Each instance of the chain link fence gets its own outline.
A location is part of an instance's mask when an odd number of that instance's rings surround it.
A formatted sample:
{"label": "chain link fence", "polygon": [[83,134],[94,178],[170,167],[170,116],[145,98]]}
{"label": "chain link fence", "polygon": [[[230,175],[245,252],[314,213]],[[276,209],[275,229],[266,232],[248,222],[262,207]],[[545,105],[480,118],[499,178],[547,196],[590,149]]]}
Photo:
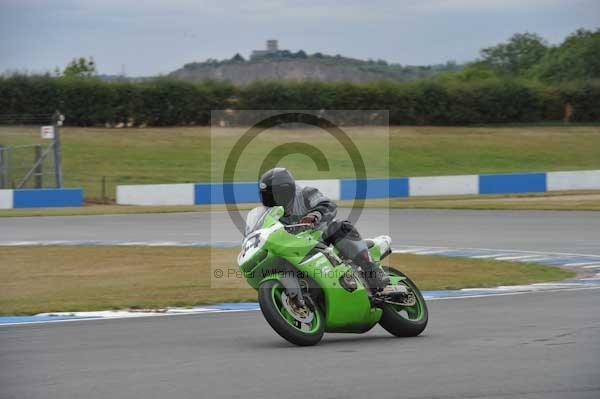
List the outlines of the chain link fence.
{"label": "chain link fence", "polygon": [[43,188],[56,187],[56,180],[55,163],[52,144],[32,144],[24,145],[4,146],[0,143],[0,189],[29,188]]}
{"label": "chain link fence", "polygon": [[[61,187],[60,174],[60,161],[57,166],[57,155],[60,149],[58,128],[59,124],[58,113],[54,115],[45,114],[39,115],[20,114],[22,115],[0,114],[0,123],[2,129],[0,136],[0,189],[47,188]],[[23,128],[39,132],[36,136],[26,136],[22,134]]]}

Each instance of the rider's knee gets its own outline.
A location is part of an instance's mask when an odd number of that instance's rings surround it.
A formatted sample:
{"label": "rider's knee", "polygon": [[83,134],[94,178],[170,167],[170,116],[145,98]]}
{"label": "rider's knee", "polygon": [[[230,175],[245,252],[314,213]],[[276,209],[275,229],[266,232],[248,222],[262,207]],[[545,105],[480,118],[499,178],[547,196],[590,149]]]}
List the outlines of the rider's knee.
{"label": "rider's knee", "polygon": [[351,222],[347,220],[333,220],[329,225],[324,235],[324,239],[327,243],[335,245],[340,241],[346,239],[352,241],[361,241],[362,239],[357,229],[353,226]]}

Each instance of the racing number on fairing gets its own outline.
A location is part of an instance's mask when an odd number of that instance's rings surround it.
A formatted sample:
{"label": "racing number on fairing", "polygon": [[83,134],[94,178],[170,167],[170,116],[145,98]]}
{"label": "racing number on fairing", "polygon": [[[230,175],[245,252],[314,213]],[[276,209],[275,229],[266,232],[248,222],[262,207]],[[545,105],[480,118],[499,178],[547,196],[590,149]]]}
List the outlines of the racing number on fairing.
{"label": "racing number on fairing", "polygon": [[258,247],[260,242],[260,232],[255,232],[247,237],[244,241],[241,257],[241,259],[245,257],[248,250]]}

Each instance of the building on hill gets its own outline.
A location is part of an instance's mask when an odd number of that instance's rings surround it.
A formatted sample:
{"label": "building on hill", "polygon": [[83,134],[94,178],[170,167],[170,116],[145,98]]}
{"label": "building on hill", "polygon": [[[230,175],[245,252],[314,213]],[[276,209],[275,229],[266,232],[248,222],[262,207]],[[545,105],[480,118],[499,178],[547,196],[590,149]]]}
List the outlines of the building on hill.
{"label": "building on hill", "polygon": [[253,50],[250,58],[253,59],[269,54],[271,54],[275,53],[279,51],[278,46],[278,40],[272,39],[266,41],[266,49],[264,50]]}
{"label": "building on hill", "polygon": [[267,40],[266,44],[268,53],[269,52],[274,52],[278,51],[278,40],[270,39],[272,40]]}

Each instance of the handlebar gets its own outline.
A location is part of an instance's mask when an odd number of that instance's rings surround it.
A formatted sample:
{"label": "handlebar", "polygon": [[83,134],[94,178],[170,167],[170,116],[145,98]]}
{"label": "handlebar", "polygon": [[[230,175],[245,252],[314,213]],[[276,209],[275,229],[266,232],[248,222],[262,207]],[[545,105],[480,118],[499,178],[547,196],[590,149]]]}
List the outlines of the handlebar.
{"label": "handlebar", "polygon": [[304,231],[310,228],[314,227],[313,224],[307,223],[300,223],[296,224],[284,225],[284,227],[289,233],[296,234],[302,231]]}
{"label": "handlebar", "polygon": [[289,228],[306,227],[312,227],[313,225],[309,223],[300,223],[296,224],[284,225],[285,228]]}

